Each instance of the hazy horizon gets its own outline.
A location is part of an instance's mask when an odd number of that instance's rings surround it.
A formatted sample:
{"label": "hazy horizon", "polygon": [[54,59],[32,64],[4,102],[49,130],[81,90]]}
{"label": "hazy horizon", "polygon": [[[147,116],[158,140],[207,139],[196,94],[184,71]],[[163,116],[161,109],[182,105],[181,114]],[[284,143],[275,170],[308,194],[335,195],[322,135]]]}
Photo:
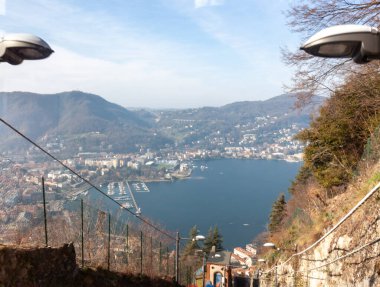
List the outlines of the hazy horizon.
{"label": "hazy horizon", "polygon": [[[274,96],[266,99],[250,100],[245,100],[230,102],[224,104],[216,105],[201,105],[197,106],[179,107],[169,107],[171,106],[163,107],[158,107],[140,106],[136,106],[122,105],[118,103],[112,101],[108,99],[102,95],[79,90],[74,90],[70,91],[62,91],[54,93],[36,93],[34,94],[49,95],[54,95],[62,93],[78,92],[86,94],[90,94],[101,97],[111,103],[113,103],[121,106],[127,109],[132,110],[138,110],[142,109],[149,110],[173,110],[192,109],[207,108],[205,107],[216,108],[222,107],[226,105],[242,102],[263,102],[279,97],[284,96],[288,96],[288,95],[292,96],[293,94],[289,93],[285,93],[277,95]],[[4,92],[5,93],[35,93],[33,92],[27,91],[23,91],[17,90],[19,91],[0,91],[0,93]]]}
{"label": "hazy horizon", "polygon": [[297,50],[300,40],[286,28],[286,19],[283,13],[288,7],[288,1],[175,0],[139,1],[122,1],[118,0],[102,1],[49,0],[13,1],[0,0],[0,34],[15,33],[30,33],[42,37],[56,51],[48,59],[41,61],[27,61],[19,66],[1,65],[0,91],[24,90],[39,93],[55,93],[68,90],[80,90],[101,95],[108,100],[123,106],[159,108],[180,108],[208,106],[219,106],[238,101],[264,100],[284,93],[282,85],[290,83],[292,70],[281,62],[281,46]]}

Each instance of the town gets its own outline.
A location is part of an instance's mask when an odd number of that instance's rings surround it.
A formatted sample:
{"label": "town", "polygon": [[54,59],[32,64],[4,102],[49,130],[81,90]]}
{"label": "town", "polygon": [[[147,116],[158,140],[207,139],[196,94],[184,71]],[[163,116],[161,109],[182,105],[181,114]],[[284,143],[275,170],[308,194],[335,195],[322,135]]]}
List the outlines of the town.
{"label": "town", "polygon": [[[282,160],[292,162],[302,161],[302,152],[304,145],[293,138],[304,127],[300,123],[290,123],[287,127],[275,124],[282,119],[269,115],[265,117],[257,117],[254,123],[239,124],[234,126],[234,132],[217,129],[202,138],[195,138],[191,143],[186,140],[159,148],[140,146],[136,152],[116,153],[110,143],[101,143],[99,147],[71,146],[64,136],[46,136],[39,143],[39,147],[31,146],[23,152],[5,151],[1,154],[0,167],[2,171],[0,178],[3,192],[0,203],[3,208],[0,212],[1,228],[0,245],[17,241],[22,244],[30,244],[41,242],[43,219],[41,212],[45,200],[50,224],[66,226],[65,230],[73,230],[67,226],[78,225],[78,200],[86,198],[90,188],[85,179],[97,186],[105,194],[140,217],[141,211],[133,195],[137,192],[150,192],[145,182],[184,180],[190,177],[194,168],[206,169],[207,165],[199,165],[198,161],[203,162],[226,158],[248,160]],[[249,267],[257,263],[256,248],[248,241],[246,247],[235,247],[232,252],[224,251],[223,255],[227,263],[235,266],[232,271],[236,273],[234,277],[250,278]],[[88,206],[95,210],[93,222],[88,224],[97,230],[105,227],[105,216],[100,207]],[[113,254],[125,260],[124,241],[119,235],[115,234],[111,237],[114,243]],[[99,236],[104,233],[99,231],[92,239],[93,245],[91,262],[102,261],[103,256],[97,251],[96,244],[102,245]],[[65,242],[74,241],[72,232],[60,233],[61,228],[48,236],[51,244],[66,237]],[[190,123],[181,121],[182,126],[175,129],[186,129],[187,135],[197,134],[202,127],[195,122]],[[130,237],[131,252],[138,253],[138,233]],[[47,154],[60,158],[63,165],[48,157]],[[211,258],[207,264],[219,264]],[[91,136],[99,136],[101,132],[94,132]],[[74,173],[64,166],[68,167],[78,174]],[[171,252],[168,258],[175,256]],[[44,188],[44,199],[41,191]]]}
{"label": "town", "polygon": [[[255,131],[276,121],[278,117],[258,117],[256,126],[240,125],[236,127],[240,132],[241,136],[236,138],[218,131],[212,136],[205,137],[203,143],[195,142],[192,147],[188,146],[166,147],[155,151],[148,148],[140,148],[139,152],[123,153],[116,153],[106,150],[97,152],[83,150],[83,147],[77,147],[78,152],[71,156],[67,156],[61,161],[66,165],[88,180],[99,186],[127,180],[133,182],[170,181],[189,178],[197,160],[207,160],[224,158],[274,160],[283,160],[293,162],[301,161],[304,145],[293,138],[302,129],[302,125],[292,123],[286,128],[279,128],[270,132],[258,134]],[[1,182],[4,192],[0,200],[0,205],[8,208],[1,210],[3,223],[9,223],[22,221],[25,225],[36,211],[35,203],[41,200],[40,186],[42,177],[44,177],[48,200],[53,200],[56,210],[64,203],[63,196],[56,190],[65,190],[65,196],[74,198],[88,187],[85,182],[63,167],[50,159],[33,145],[25,153],[2,152],[0,166],[2,170],[1,177]],[[66,146],[66,142],[59,136],[43,139],[41,146],[45,151],[62,158],[68,151],[73,152],[73,148]],[[4,236],[14,236],[9,230]],[[19,213],[20,207],[25,212]],[[2,225],[10,230],[9,225]]]}

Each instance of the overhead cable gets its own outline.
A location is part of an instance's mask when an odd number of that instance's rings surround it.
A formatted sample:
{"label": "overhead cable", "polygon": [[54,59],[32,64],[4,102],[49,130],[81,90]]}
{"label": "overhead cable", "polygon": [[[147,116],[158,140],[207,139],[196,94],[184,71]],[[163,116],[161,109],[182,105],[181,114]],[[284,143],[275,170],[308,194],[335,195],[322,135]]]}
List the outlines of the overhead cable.
{"label": "overhead cable", "polygon": [[2,118],[0,118],[0,121],[3,123],[12,130],[29,142],[40,150],[62,166],[67,169],[72,173],[95,189],[97,191],[115,203],[123,209],[127,211],[134,216],[139,220],[147,225],[151,227],[160,233],[168,237],[173,240],[177,239],[168,233],[162,230],[137,214],[125,207],[120,203],[104,192],[88,180],[80,175],[80,174],[57,158],[28,137],[14,127]]}

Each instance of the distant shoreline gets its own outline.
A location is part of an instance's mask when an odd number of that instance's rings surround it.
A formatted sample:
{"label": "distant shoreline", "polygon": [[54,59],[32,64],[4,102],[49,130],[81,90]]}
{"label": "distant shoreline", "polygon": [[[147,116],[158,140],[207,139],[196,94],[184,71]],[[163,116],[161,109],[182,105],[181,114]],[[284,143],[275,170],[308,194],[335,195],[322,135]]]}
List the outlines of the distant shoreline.
{"label": "distant shoreline", "polygon": [[[197,159],[191,160],[195,162],[200,161],[210,161],[227,159],[242,160],[253,160],[258,161],[256,160],[273,161],[284,161],[290,163],[300,163],[304,162],[302,160],[286,159],[276,159],[256,158],[243,158],[223,157],[217,157],[217,158]],[[188,179],[196,179],[190,175],[190,176],[179,178],[167,179],[163,178],[151,179],[145,178],[129,179],[127,180],[134,181],[142,181],[147,183],[162,182],[169,182],[180,181]]]}

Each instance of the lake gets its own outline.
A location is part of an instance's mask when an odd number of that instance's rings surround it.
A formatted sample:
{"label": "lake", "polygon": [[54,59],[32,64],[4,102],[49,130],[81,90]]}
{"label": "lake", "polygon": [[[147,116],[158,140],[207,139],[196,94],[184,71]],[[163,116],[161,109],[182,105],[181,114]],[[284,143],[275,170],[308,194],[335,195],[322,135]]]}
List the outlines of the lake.
{"label": "lake", "polygon": [[[210,226],[217,225],[224,239],[224,247],[230,250],[238,246],[244,246],[262,231],[266,230],[269,214],[273,203],[282,191],[288,196],[287,190],[298,171],[302,163],[291,163],[283,161],[229,159],[221,159],[204,162],[198,160],[194,164],[199,167],[194,168],[191,178],[170,182],[159,182],[147,183],[151,193],[135,192],[135,197],[145,217],[151,218],[163,225],[167,230],[179,231],[182,237],[187,237],[190,229],[193,225],[197,225],[202,235],[207,235]],[[201,170],[202,165],[208,167]]]}

